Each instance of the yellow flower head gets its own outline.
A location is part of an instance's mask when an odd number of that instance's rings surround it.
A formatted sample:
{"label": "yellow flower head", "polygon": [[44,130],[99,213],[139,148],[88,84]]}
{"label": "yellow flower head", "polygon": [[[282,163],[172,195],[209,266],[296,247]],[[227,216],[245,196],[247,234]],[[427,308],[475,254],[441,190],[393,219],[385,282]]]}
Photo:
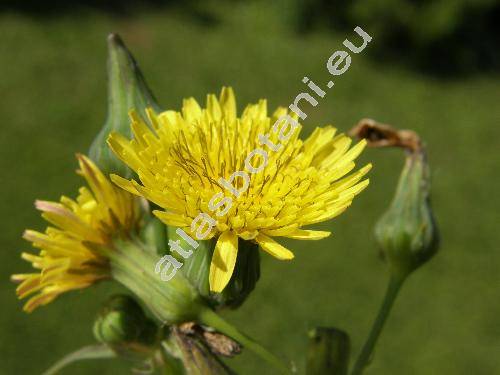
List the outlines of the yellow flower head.
{"label": "yellow flower head", "polygon": [[64,196],[61,197],[60,202],[36,201],[36,208],[43,212],[42,217],[53,225],[48,227],[44,233],[26,229],[23,237],[41,250],[38,256],[24,252],[21,257],[31,263],[34,268],[41,271],[34,273],[12,275],[12,280],[20,283],[16,291],[20,299],[34,294],[24,306],[25,311],[30,312],[39,306],[47,304],[66,291],[83,288],[109,275],[107,259],[96,251],[95,245],[107,245],[112,237],[123,230],[131,230],[136,224],[139,213],[134,196],[114,186],[101,172],[91,160],[82,155],[77,155],[80,168],[78,173],[85,178],[90,188],[85,187],[79,188],[79,195],[76,201]]}
{"label": "yellow flower head", "polygon": [[266,100],[261,100],[256,104],[247,106],[239,118],[237,114],[236,103],[232,88],[223,88],[219,98],[208,94],[206,108],[202,108],[193,98],[185,100],[181,112],[168,111],[155,115],[151,109],[147,111],[152,130],[132,111],[131,116],[134,139],[130,141],[117,133],[111,134],[108,143],[118,157],[137,173],[141,183],[112,175],[112,180],[127,191],[143,196],[165,210],[153,213],[166,224],[182,228],[198,239],[218,238],[212,261],[209,280],[212,291],[221,292],[229,281],[233,272],[238,250],[238,238],[254,241],[265,251],[282,260],[293,259],[293,253],[272,239],[279,236],[297,239],[314,240],[327,237],[331,232],[307,230],[301,227],[330,219],[342,213],[351,203],[354,197],[368,185],[368,180],[360,181],[372,166],[367,166],[347,176],[355,168],[354,159],[361,153],[366,143],[362,141],[350,149],[351,139],[342,134],[336,134],[336,129],[331,126],[316,129],[306,141],[299,139],[300,127],[297,121],[297,115],[279,107],[272,116],[268,116]]}

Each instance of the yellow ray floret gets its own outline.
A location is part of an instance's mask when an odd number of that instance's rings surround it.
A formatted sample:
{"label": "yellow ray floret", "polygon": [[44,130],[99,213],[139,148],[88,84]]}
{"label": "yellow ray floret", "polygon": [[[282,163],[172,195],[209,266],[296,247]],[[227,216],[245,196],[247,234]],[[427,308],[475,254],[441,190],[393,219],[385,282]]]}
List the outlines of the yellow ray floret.
{"label": "yellow ray floret", "polygon": [[[181,112],[169,111],[157,114],[147,110],[150,127],[135,113],[131,112],[131,124],[134,137],[131,141],[116,133],[110,135],[108,143],[118,157],[137,173],[140,182],[112,175],[112,180],[123,189],[146,198],[165,210],[154,212],[165,224],[182,228],[198,239],[218,236],[210,273],[210,286],[213,291],[220,292],[230,280],[236,260],[238,248],[237,237],[258,243],[262,249],[279,259],[292,259],[294,254],[271,238],[284,237],[307,240],[317,240],[328,236],[330,232],[307,230],[302,227],[328,220],[342,213],[351,203],[354,197],[368,185],[368,179],[362,179],[372,166],[368,165],[350,174],[356,166],[354,162],[365,146],[365,140],[351,147],[351,139],[329,126],[318,128],[304,141],[299,138],[301,126],[297,123],[297,115],[280,107],[269,117],[265,99],[246,107],[240,117],[237,116],[236,102],[232,89],[223,87],[220,97],[208,95],[205,109],[192,98],[184,101]],[[201,213],[209,216],[212,221],[205,219],[205,227],[210,226],[201,238],[197,218]],[[278,126],[287,117],[290,125],[296,124],[286,137]],[[249,171],[248,155],[258,148],[261,155],[253,156],[252,163],[253,171]],[[248,183],[240,176],[233,175],[237,170],[249,176]],[[232,192],[221,182],[221,178],[233,184]]]}
{"label": "yellow ray floret", "polygon": [[23,237],[41,250],[39,255],[23,253],[22,258],[31,263],[37,271],[33,273],[12,275],[11,280],[21,283],[16,290],[19,298],[31,297],[25,305],[24,310],[30,312],[39,306],[49,303],[62,293],[70,290],[84,288],[99,280],[108,276],[107,259],[96,251],[95,245],[106,245],[112,237],[121,231],[129,231],[135,226],[138,218],[138,208],[134,196],[114,186],[101,172],[90,159],[82,155],[77,155],[80,168],[78,172],[84,177],[89,187],[82,187],[76,200],[62,196],[59,202],[36,201],[35,206],[42,212],[42,217],[53,225],[48,227],[44,233],[26,229]]}

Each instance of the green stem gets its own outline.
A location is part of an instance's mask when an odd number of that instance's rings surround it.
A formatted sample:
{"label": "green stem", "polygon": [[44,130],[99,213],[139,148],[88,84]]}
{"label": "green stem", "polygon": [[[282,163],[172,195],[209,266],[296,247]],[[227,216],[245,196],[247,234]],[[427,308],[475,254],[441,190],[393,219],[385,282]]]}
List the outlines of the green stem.
{"label": "green stem", "polygon": [[117,354],[110,348],[106,345],[102,344],[92,345],[84,347],[78,350],[67,355],[61,359],[48,369],[41,375],[54,375],[60,372],[64,368],[69,365],[77,361],[90,359],[113,358],[117,357]]}
{"label": "green stem", "polygon": [[292,374],[291,370],[274,355],[255,341],[241,332],[210,309],[205,309],[200,314],[198,318],[199,322],[206,325],[214,328],[224,334],[234,339],[266,361],[284,374]]}
{"label": "green stem", "polygon": [[350,375],[361,375],[371,358],[372,353],[393,305],[400,289],[406,278],[405,276],[391,276],[387,288],[385,296],[381,305],[377,316],[373,324],[369,335],[363,347],[361,352],[356,361],[352,371]]}

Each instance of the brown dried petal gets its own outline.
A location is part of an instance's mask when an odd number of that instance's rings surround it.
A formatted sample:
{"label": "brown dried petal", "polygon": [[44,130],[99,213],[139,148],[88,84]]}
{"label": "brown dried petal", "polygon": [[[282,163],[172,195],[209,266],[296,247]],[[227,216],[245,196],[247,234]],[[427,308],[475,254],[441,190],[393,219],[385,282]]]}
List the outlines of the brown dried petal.
{"label": "brown dried petal", "polygon": [[357,125],[352,128],[349,133],[352,137],[356,137],[362,139],[367,139],[369,147],[400,147],[412,152],[421,151],[422,147],[421,140],[417,133],[411,130],[398,130],[387,124],[379,123],[372,119],[365,118],[359,121]]}

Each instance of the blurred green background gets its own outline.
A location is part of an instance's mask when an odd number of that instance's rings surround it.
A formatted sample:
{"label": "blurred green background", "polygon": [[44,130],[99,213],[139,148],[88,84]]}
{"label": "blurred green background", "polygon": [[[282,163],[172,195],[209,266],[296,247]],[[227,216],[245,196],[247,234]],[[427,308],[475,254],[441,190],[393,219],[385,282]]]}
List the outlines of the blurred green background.
{"label": "blurred green background", "polygon": [[[374,37],[366,52],[353,56],[352,65],[320,104],[310,112],[305,124],[306,134],[317,125],[332,123],[345,132],[363,116],[418,131],[427,142],[433,175],[433,203],[442,234],[442,250],[430,263],[414,274],[404,288],[378,346],[369,374],[500,374],[500,273],[498,189],[498,164],[500,147],[500,75],[498,71],[498,34],[488,34],[488,25],[494,25],[499,3],[480,1],[472,11],[462,2],[434,2],[443,6],[429,9],[429,2],[385,1],[385,8],[373,1],[329,4],[323,1],[210,1],[202,3],[162,4],[158,1],[126,6],[122,2],[103,7],[70,2],[0,3],[1,182],[0,189],[2,216],[0,272],[4,280],[0,289],[0,374],[38,374],[63,355],[93,341],[90,326],[102,300],[118,288],[109,283],[69,294],[27,316],[21,309],[8,275],[30,270],[19,254],[31,247],[20,238],[24,228],[44,229],[44,225],[32,203],[37,198],[56,200],[63,194],[74,196],[82,181],[75,175],[75,152],[86,152],[106,116],[106,34],[118,31],[138,60],[151,88],[164,108],[179,108],[183,97],[193,96],[202,102],[207,92],[218,92],[222,85],[231,85],[236,91],[240,110],[247,103],[268,97],[270,106],[287,105],[304,88],[301,79],[306,75],[318,83],[330,80],[324,64],[345,38],[353,37],[352,29],[358,24]],[[263,256],[263,271],[258,287],[242,308],[224,316],[286,359],[293,359],[301,370],[304,364],[307,330],[318,325],[340,327],[350,334],[355,355],[363,342],[385,287],[386,273],[372,240],[372,227],[391,199],[403,160],[402,151],[367,150],[361,160],[374,162],[370,186],[343,216],[319,227],[334,231],[332,238],[314,243],[288,241],[297,258],[289,264]],[[65,374],[105,374],[128,373],[129,364],[111,359],[77,364],[66,369]],[[249,352],[228,363],[243,374],[273,374],[272,370]]]}

